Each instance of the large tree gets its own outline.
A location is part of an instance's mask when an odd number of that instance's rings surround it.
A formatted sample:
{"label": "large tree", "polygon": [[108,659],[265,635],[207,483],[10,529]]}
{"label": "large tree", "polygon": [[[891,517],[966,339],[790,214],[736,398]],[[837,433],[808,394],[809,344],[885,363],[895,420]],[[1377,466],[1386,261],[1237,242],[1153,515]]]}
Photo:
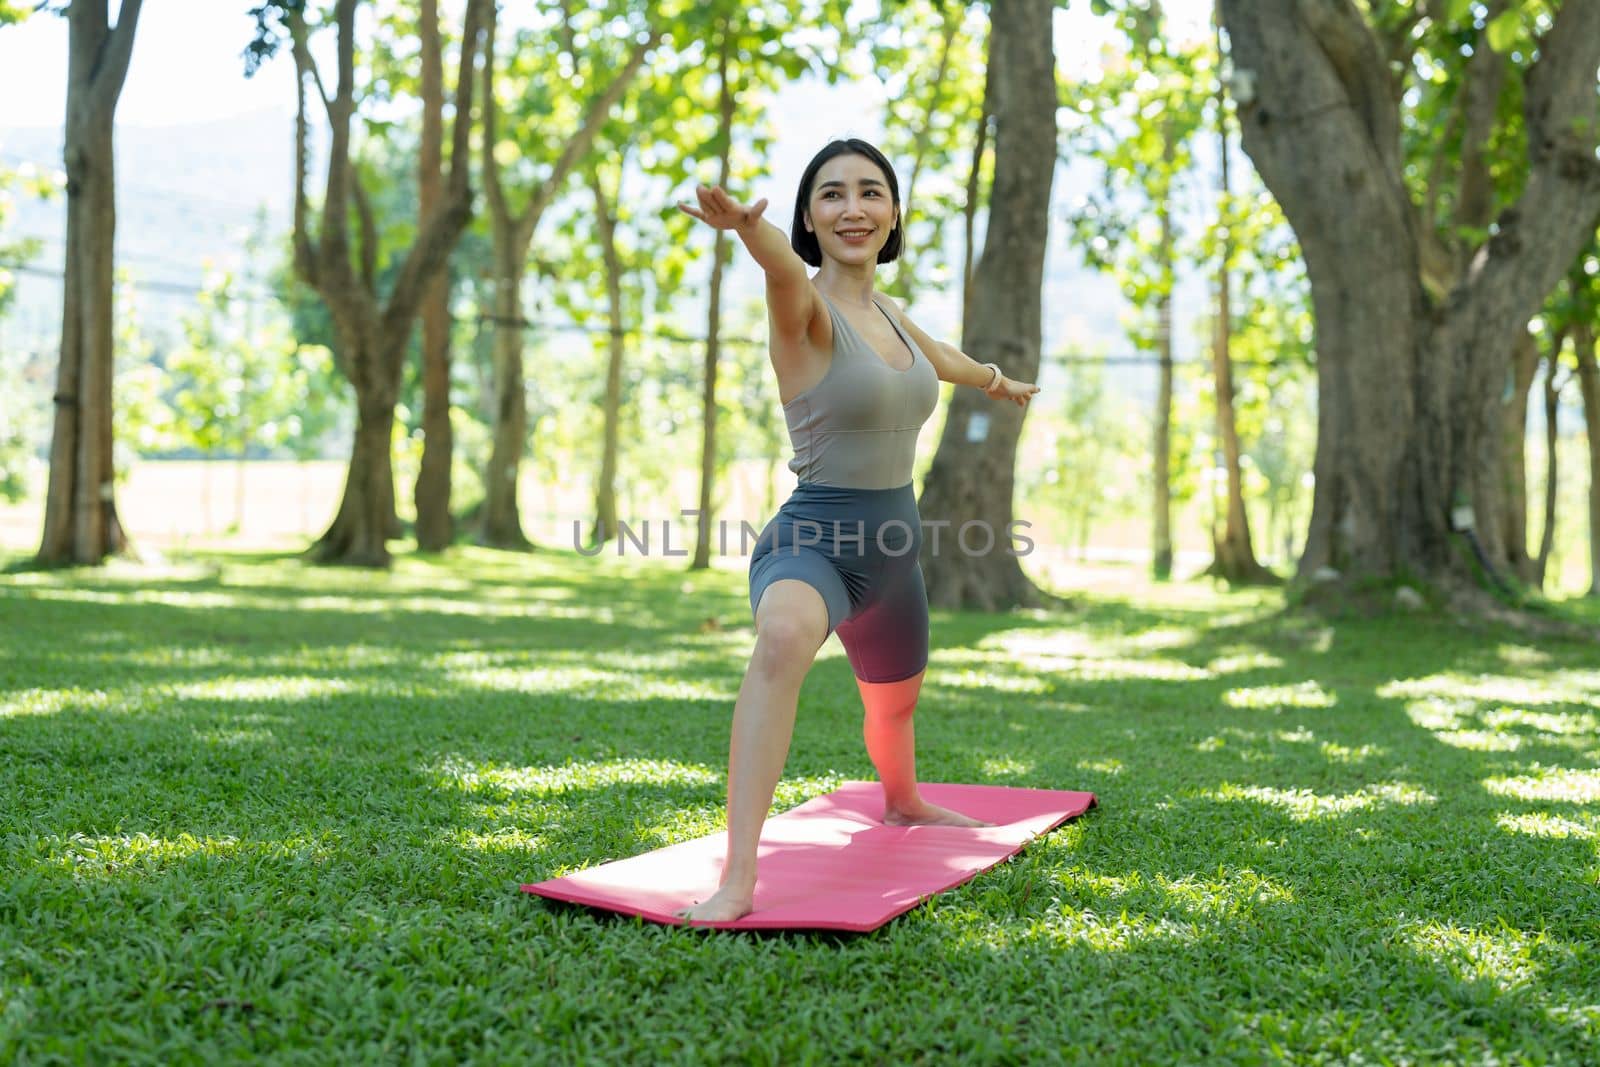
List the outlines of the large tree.
{"label": "large tree", "polygon": [[113,135],[115,111],[126,76],[142,0],[122,0],[115,26],[110,24],[107,0],[76,0],[68,6],[69,50],[64,162],[67,179],[67,219],[62,331],[44,524],[38,558],[41,564],[94,564],[127,545],[115,508],[112,429],[114,362],[114,245],[116,221]]}
{"label": "large tree", "polygon": [[[467,0],[454,101],[450,165],[445,191],[418,232],[386,296],[378,290],[378,225],[352,156],[352,125],[357,111],[355,17],[360,0],[338,0],[334,13],[339,82],[330,99],[309,45],[309,29],[302,3],[267,4],[255,10],[262,32],[251,52],[253,61],[272,50],[271,23],[277,18],[289,36],[297,72],[296,163],[294,197],[293,255],[296,272],[323,299],[334,322],[336,362],[355,389],[358,417],[346,484],[337,515],[311,551],[321,561],[386,567],[394,510],[394,485],[390,443],[407,344],[425,292],[443,269],[472,212],[468,157],[478,40],[491,0]],[[307,187],[309,125],[307,87],[322,101],[332,130],[319,232],[314,234]],[[351,239],[349,216],[353,206],[359,221],[359,250]]]}
{"label": "large tree", "polygon": [[[450,350],[449,271],[438,270],[424,292],[420,313],[423,403],[422,421],[424,444],[414,495],[417,546],[424,551],[440,551],[452,542],[454,529],[450,507],[453,440],[450,419]],[[442,201],[445,180],[443,158],[443,119],[444,101],[443,54],[437,0],[420,0],[419,29],[422,131],[418,164],[419,227],[424,225]]]}
{"label": "large tree", "polygon": [[[1474,579],[1475,562],[1502,559],[1501,398],[1512,353],[1529,320],[1592,234],[1600,207],[1600,109],[1596,105],[1596,69],[1600,62],[1600,0],[1569,0],[1541,19],[1530,5],[1491,4],[1479,26],[1429,23],[1430,13],[1475,11],[1467,5],[1371,4],[1367,15],[1353,0],[1222,0],[1222,16],[1232,44],[1243,145],[1296,231],[1307,263],[1317,327],[1319,420],[1313,512],[1300,574],[1350,580],[1421,578],[1463,603],[1487,608]],[[1434,65],[1418,46],[1432,41],[1441,55],[1473,55],[1459,96],[1461,160],[1449,197],[1417,192],[1402,146],[1410,103],[1427,95],[1409,84],[1412,74]],[[1499,205],[1481,159],[1494,139],[1522,143],[1520,194]],[[1536,34],[1514,54],[1501,41],[1508,14]],[[1520,123],[1507,123],[1500,109],[1502,79],[1521,93]],[[1440,242],[1437,206],[1447,200],[1457,206],[1449,242]]]}
{"label": "large tree", "polygon": [[[976,360],[996,362],[1009,378],[1036,381],[1042,340],[1042,287],[1057,136],[1057,95],[1052,32],[1052,4],[1047,0],[993,0],[989,41],[991,108],[996,129],[994,177],[983,253],[975,269],[961,347]],[[919,504],[926,523],[946,523],[924,541],[922,563],[931,602],[940,607],[967,606],[990,610],[1035,602],[1041,597],[1012,550],[1013,476],[1024,409],[994,402],[978,390],[956,390]],[[962,536],[966,523],[980,523]]]}
{"label": "large tree", "polygon": [[[501,129],[502,102],[496,86],[513,79],[501,77],[496,59],[501,31],[498,16],[491,9],[484,77],[483,169],[493,243],[494,309],[492,449],[484,481],[485,494],[476,536],[480,543],[501,548],[526,548],[529,544],[522,528],[518,490],[523,456],[527,447],[527,399],[525,394],[523,286],[535,230],[575,169],[584,161],[599,131],[658,42],[663,22],[655,21],[632,33],[628,54],[603,87],[575,98],[571,86],[557,75],[561,55],[572,61],[565,35],[543,30],[520,33],[508,53],[505,73],[514,76],[525,92],[513,98],[510,128]],[[604,12],[607,23],[639,17],[636,6],[623,2]],[[575,101],[583,106],[575,122],[565,116]],[[562,8],[562,24],[569,24],[573,12]],[[538,176],[514,182],[516,174]]]}

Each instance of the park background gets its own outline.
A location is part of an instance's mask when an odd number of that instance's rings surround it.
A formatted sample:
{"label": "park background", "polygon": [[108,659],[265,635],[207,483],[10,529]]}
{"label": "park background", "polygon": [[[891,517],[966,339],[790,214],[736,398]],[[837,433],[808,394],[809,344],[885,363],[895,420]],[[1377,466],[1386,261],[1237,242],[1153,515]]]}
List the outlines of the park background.
{"label": "park background", "polygon": [[[293,397],[254,401],[241,394],[327,356],[296,348],[284,319],[293,281],[286,264],[294,66],[283,59],[244,79],[239,54],[254,30],[248,14],[216,5],[180,4],[153,9],[118,110],[120,389],[127,398],[118,414],[119,515],[136,544],[153,551],[212,545],[284,549],[313,540],[336,510],[352,431],[348,387],[324,365],[312,381],[320,416],[295,434],[285,426]],[[1081,229],[1053,227],[1044,280],[1042,395],[1030,413],[1018,476],[1037,547],[1023,566],[1050,587],[1097,580],[1141,581],[1151,550],[1149,446],[1157,373],[1141,314],[1115,276],[1087,261]],[[0,37],[1,164],[18,174],[5,231],[33,254],[12,267],[0,334],[5,370],[21,385],[4,398],[0,549],[20,556],[37,547],[46,475],[49,406],[59,334],[64,218],[59,161],[67,34],[57,19],[32,19]],[[543,329],[528,338],[529,391],[536,405],[521,482],[526,530],[538,544],[571,544],[573,523],[592,524],[597,468],[595,409],[603,404],[604,343],[587,339],[558,290],[572,279],[540,277],[534,300]],[[804,160],[832,135],[884,136],[886,88],[867,69],[866,45],[892,39],[897,27],[858,4],[862,40],[836,83],[811,69],[755,96],[762,146],[737,147],[750,197],[770,196],[769,218],[784,222]],[[1245,375],[1241,382],[1246,499],[1260,559],[1289,575],[1309,512],[1314,384],[1305,365],[1286,376]],[[1173,357],[1179,364],[1173,534],[1180,575],[1206,568],[1225,478],[1210,412],[1214,269],[1190,260],[1177,265]],[[653,455],[690,455],[699,443],[686,389],[628,423],[620,519],[659,526],[696,503],[696,470],[649,461]],[[721,445],[717,516],[760,526],[791,485],[783,427],[772,398],[722,400],[740,426]],[[1558,598],[1587,590],[1583,422],[1573,388],[1560,401],[1557,524],[1544,589]],[[456,511],[472,507],[489,448],[483,412],[491,392],[485,331],[468,303],[455,329]],[[1079,4],[1054,14],[1064,83],[1091,82],[1127,59],[1117,24]],[[914,298],[917,318],[938,337],[960,338],[959,226],[944,227],[942,257]],[[1118,203],[1099,157],[1068,139],[1052,197],[1052,217],[1069,221],[1097,198]],[[186,381],[169,367],[198,327],[258,353],[223,364],[189,405],[174,404]],[[1214,223],[1217,157],[1209,138],[1200,138],[1177,209],[1196,231]],[[422,449],[421,404],[410,381],[396,438],[397,503],[407,520]],[[653,325],[684,337],[704,333],[705,255],[698,257]],[[760,336],[760,274],[746,256],[735,256],[726,275],[726,305],[743,336]],[[645,366],[630,370],[630,403],[644,376],[683,380],[695,373],[696,345],[645,340]],[[1537,544],[1546,470],[1543,407],[1532,404],[1527,429],[1530,529]],[[1167,4],[1172,39],[1203,43],[1210,32],[1208,4]],[[258,415],[261,423],[234,440],[204,405]],[[743,376],[760,375],[760,349],[732,349]],[[196,303],[226,285],[228,308],[202,315]],[[543,227],[574,233],[582,226],[582,206]],[[948,197],[952,173],[923,175],[924,188]],[[1120,579],[1080,563],[1128,564]],[[923,435],[921,478],[939,422]],[[374,148],[403,159],[405,142]],[[31,197],[37,178],[58,195]],[[960,32],[978,34],[978,18],[966,18]]]}
{"label": "park background", "polygon": [[[783,220],[803,161],[836,132],[879,138],[897,163],[926,149],[910,228],[919,274],[879,276],[935,334],[956,339],[979,318],[963,302],[966,197],[983,90],[1000,48],[1055,67],[1062,106],[1052,198],[1011,241],[1048,235],[1039,285],[991,286],[991,296],[1042,306],[1037,397],[1007,461],[1016,513],[1042,534],[1023,571],[1062,600],[933,606],[932,656],[916,719],[923,779],[1094,791],[1099,808],[866,938],[710,936],[531,901],[517,885],[723,830],[729,715],[754,643],[741,561],[574,553],[571,522],[594,523],[609,336],[590,173],[617,188],[616,151],[590,152],[558,192],[529,255],[520,524],[538,552],[480,543],[495,358],[484,195],[452,262],[453,538],[420,551],[412,494],[425,447],[417,338],[407,350],[391,445],[401,526],[372,566],[318,566],[308,549],[329,526],[345,479],[355,417],[318,299],[289,261],[294,65],[282,51],[247,82],[240,53],[259,27],[218,3],[149,4],[118,113],[115,501],[136,559],[36,560],[63,296],[61,156],[67,21],[2,0],[0,46],[0,487],[0,1062],[261,1062],[1592,1063],[1600,1059],[1600,726],[1586,420],[1576,382],[1584,303],[1600,269],[1592,241],[1524,332],[1535,358],[1485,345],[1496,373],[1471,384],[1498,412],[1525,397],[1529,416],[1503,443],[1526,482],[1496,582],[1436,513],[1408,511],[1436,552],[1304,568],[1320,383],[1367,378],[1358,416],[1376,414],[1407,376],[1370,375],[1372,358],[1450,375],[1443,344],[1407,353],[1349,341],[1400,290],[1445,322],[1473,300],[1370,279],[1404,243],[1382,231],[1356,266],[1357,315],[1314,323],[1299,245],[1240,145],[1232,92],[1251,88],[1218,65],[1210,4],[1108,2],[568,4],[582,34],[563,41],[556,4],[522,5],[502,90],[524,184],[549,168],[647,13],[740,26],[774,83],[742,94],[729,185]],[[1515,202],[1536,159],[1519,108],[1533,54],[1587,48],[1579,89],[1600,62],[1600,1],[1223,3],[1239,46],[1297,58],[1287,82],[1314,84],[1352,39],[1412,47],[1403,174],[1442,182],[1437,237],[1460,253],[1505,251],[1456,212],[1480,178],[1472,218]],[[710,177],[718,83],[702,39],[663,45],[604,140],[650,150],[660,173],[623,169],[619,221],[631,259],[618,513],[655,523],[697,503],[711,239],[670,202]],[[713,516],[759,522],[786,492],[786,446],[763,352],[759,276],[732,255],[722,307]],[[359,159],[389,256],[417,235],[416,4],[340,2],[361,10]],[[775,809],[872,775],[849,663],[830,640],[806,679]],[[1164,292],[1172,292],[1175,371],[1168,480],[1150,476]],[[1484,153],[1460,159],[1461,128],[1480,56],[1506,67]],[[1259,570],[1211,577],[1227,494],[1247,507]],[[952,411],[1009,413],[950,390],[922,439],[917,477],[926,492]],[[1152,547],[1152,494],[1170,488],[1174,573],[1162,581]],[[1230,325],[1233,414],[1218,416],[1218,321]],[[1454,428],[1345,438],[1336,460]],[[1548,429],[1557,439],[1556,525],[1543,548]],[[314,215],[329,123],[311,108]],[[1220,194],[1222,117],[1230,119],[1231,196]],[[992,510],[992,487],[968,481],[957,505]],[[1356,196],[1337,236],[1373,235]],[[1356,474],[1370,504],[1411,496]],[[1231,316],[1214,312],[1222,260],[1233,285]],[[1232,471],[1217,440],[1230,420],[1243,451]],[[326,75],[334,30],[323,26],[310,45]],[[978,190],[999,170],[991,137]],[[1178,236],[1161,250],[1163,204]]]}

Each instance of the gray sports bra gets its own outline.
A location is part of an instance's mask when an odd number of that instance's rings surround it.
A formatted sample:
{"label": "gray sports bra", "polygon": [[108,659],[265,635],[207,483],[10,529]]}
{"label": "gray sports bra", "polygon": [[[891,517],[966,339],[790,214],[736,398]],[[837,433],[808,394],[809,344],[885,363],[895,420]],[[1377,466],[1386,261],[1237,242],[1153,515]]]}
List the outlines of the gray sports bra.
{"label": "gray sports bra", "polygon": [[801,482],[861,489],[893,489],[910,483],[918,432],[937,404],[939,389],[937,373],[909,334],[879,306],[912,353],[912,364],[902,371],[888,365],[824,295],[833,328],[833,356],[823,379],[782,406],[795,454],[789,465]]}

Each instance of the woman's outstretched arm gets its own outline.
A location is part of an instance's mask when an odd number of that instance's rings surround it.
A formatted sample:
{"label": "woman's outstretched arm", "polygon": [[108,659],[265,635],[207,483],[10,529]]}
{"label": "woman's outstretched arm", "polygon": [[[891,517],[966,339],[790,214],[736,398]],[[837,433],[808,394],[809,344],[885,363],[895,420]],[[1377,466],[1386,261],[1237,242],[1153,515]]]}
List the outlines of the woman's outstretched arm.
{"label": "woman's outstretched arm", "polygon": [[764,198],[749,207],[736,202],[719,186],[697,186],[698,207],[680,201],[680,210],[716,228],[735,232],[765,274],[768,311],[777,336],[792,338],[804,335],[821,305],[811,284],[806,264],[793,250],[786,235],[774,225],[760,218],[769,201]]}

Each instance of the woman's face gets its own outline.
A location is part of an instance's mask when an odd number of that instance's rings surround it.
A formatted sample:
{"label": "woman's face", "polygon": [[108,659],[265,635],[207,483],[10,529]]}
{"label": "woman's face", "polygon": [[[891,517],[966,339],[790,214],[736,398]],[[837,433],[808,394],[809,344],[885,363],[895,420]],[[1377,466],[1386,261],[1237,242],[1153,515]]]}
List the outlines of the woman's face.
{"label": "woman's face", "polygon": [[815,233],[822,254],[847,264],[876,264],[879,252],[887,242],[897,221],[897,210],[892,200],[886,176],[878,166],[864,156],[848,153],[832,158],[819,169],[812,186],[806,221],[807,229]]}

